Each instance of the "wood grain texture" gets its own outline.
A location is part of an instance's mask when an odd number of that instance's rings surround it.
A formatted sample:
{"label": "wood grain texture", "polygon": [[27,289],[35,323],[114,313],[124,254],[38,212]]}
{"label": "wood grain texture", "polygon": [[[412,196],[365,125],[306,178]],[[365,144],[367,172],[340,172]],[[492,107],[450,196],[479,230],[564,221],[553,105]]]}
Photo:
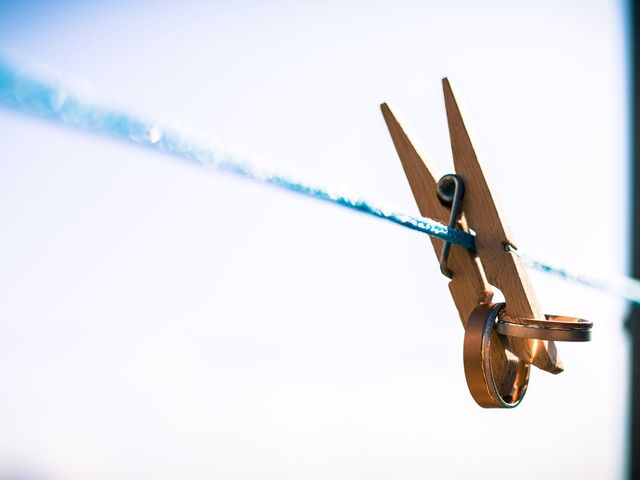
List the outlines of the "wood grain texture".
{"label": "wood grain texture", "polygon": [[[513,323],[520,323],[520,318],[545,319],[522,259],[505,251],[505,244],[517,246],[503,216],[496,203],[466,127],[458,104],[449,81],[445,78],[443,84],[445,103],[453,157],[456,173],[462,177],[465,185],[465,195],[463,207],[468,224],[476,233],[476,243],[477,253],[489,283],[502,291],[506,301],[505,314]],[[563,368],[554,343],[550,341],[532,340],[510,337],[508,348],[520,358],[544,370],[558,374]]]}
{"label": "wood grain texture", "polygon": [[[441,205],[436,195],[436,187],[439,177],[425,156],[420,154],[388,105],[382,104],[381,109],[419,210],[422,215],[447,224],[450,214],[449,209]],[[479,303],[487,303],[491,301],[493,292],[488,283],[478,259],[472,252],[460,246],[452,245],[448,261],[448,265],[454,273],[448,286],[460,316],[461,323],[465,326],[472,312]],[[494,332],[492,336],[491,358],[499,390],[505,394],[509,394],[518,373],[517,358],[508,352],[502,344],[501,338]],[[443,241],[434,237],[430,237],[437,258],[442,248]],[[466,223],[464,214],[457,224],[462,229]]]}

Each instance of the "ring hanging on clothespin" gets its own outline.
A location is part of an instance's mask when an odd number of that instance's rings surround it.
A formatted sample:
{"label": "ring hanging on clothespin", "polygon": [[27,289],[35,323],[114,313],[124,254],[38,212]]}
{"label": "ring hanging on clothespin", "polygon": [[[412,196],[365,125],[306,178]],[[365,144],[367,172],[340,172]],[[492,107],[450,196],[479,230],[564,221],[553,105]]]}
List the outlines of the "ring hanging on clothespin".
{"label": "ring hanging on clothespin", "polygon": [[463,359],[465,376],[470,393],[478,405],[487,408],[513,408],[521,402],[527,390],[531,365],[517,358],[512,359],[513,366],[499,377],[494,373],[493,362],[493,357],[500,354],[505,355],[505,349],[494,327],[500,312],[505,306],[504,302],[495,304],[480,304],[473,311],[466,325],[463,348]]}
{"label": "ring hanging on clothespin", "polygon": [[[388,105],[380,107],[420,212],[423,216],[432,218],[451,228],[475,233],[475,250],[468,249],[432,238],[432,244],[440,263],[442,273],[450,279],[449,288],[465,330],[464,347],[464,367],[470,392],[477,403],[485,408],[513,408],[520,403],[527,389],[531,364],[555,375],[564,370],[554,341],[587,341],[590,337],[592,323],[569,317],[544,316],[522,259],[506,251],[504,245],[516,245],[503,214],[497,206],[484,171],[478,158],[450,83],[444,78],[443,88],[455,173],[439,179],[428,159],[420,154]],[[499,289],[506,303],[492,303],[494,289]]]}
{"label": "ring hanging on clothespin", "polygon": [[593,323],[583,319],[578,318],[552,315],[545,315],[546,320],[528,319],[519,319],[520,323],[517,323],[506,318],[500,318],[497,323],[496,330],[500,334],[513,337],[570,342],[586,342],[591,340],[591,334]]}

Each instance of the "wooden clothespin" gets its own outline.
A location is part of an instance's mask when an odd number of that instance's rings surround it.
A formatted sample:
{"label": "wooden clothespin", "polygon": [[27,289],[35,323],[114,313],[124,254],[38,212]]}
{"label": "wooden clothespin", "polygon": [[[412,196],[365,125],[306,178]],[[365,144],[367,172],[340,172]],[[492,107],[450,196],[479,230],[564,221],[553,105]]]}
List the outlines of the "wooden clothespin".
{"label": "wooden clothespin", "polygon": [[[381,105],[382,112],[420,212],[424,216],[465,231],[472,229],[476,234],[476,250],[472,251],[431,238],[434,249],[440,260],[442,273],[451,278],[449,288],[465,329],[464,352],[465,375],[472,396],[480,406],[490,408],[510,408],[519,404],[527,388],[531,364],[556,375],[564,370],[553,340],[584,341],[589,339],[592,323],[575,318],[544,315],[528,276],[523,260],[509,251],[517,246],[503,216],[497,206],[464,122],[449,81],[445,78],[443,82],[445,104],[456,175],[446,175],[439,180],[432,165],[416,149],[387,103]],[[492,303],[493,286],[504,294],[505,303]]]}

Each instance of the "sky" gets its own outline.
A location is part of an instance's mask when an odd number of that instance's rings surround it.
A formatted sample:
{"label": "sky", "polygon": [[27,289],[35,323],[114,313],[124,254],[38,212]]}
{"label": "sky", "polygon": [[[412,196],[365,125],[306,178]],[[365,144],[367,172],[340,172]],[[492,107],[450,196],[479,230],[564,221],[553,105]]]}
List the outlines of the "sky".
{"label": "sky", "polygon": [[[623,324],[627,306],[621,300],[533,271],[531,277],[545,312],[588,318],[595,323],[592,343],[558,345],[567,371],[557,376],[534,369],[525,401],[513,411],[480,410],[467,392],[462,365],[463,329],[427,237],[360,214],[225,174],[207,171],[174,158],[0,108],[0,290],[0,384],[0,478],[16,475],[35,479],[188,478],[489,478],[516,469],[520,478],[538,478],[542,472],[560,478],[620,478],[624,474],[628,350]],[[393,104],[443,173],[453,170],[440,82],[447,75],[459,88],[483,162],[520,247],[541,259],[600,275],[625,273],[627,258],[627,77],[624,10],[621,2],[354,2],[65,2],[0,3],[0,45],[85,81],[127,108],[191,124],[229,145],[252,150],[280,168],[418,213],[379,110],[381,101]]]}

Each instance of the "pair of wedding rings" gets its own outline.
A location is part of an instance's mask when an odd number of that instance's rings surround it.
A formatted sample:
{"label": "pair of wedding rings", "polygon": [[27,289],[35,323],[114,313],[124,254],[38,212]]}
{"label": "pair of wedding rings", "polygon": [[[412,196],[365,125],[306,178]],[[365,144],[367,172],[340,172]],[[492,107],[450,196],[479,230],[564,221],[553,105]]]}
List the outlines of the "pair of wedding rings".
{"label": "pair of wedding rings", "polygon": [[509,377],[496,380],[492,366],[491,348],[504,348],[502,344],[497,345],[495,340],[501,343],[497,334],[506,336],[542,340],[581,342],[589,341],[593,324],[585,320],[572,317],[547,315],[546,320],[530,319],[520,319],[516,322],[501,314],[505,303],[479,304],[473,311],[466,326],[464,341],[464,366],[467,383],[474,400],[481,406],[487,408],[513,408],[521,402],[527,389],[531,365],[517,358],[502,374]]}

